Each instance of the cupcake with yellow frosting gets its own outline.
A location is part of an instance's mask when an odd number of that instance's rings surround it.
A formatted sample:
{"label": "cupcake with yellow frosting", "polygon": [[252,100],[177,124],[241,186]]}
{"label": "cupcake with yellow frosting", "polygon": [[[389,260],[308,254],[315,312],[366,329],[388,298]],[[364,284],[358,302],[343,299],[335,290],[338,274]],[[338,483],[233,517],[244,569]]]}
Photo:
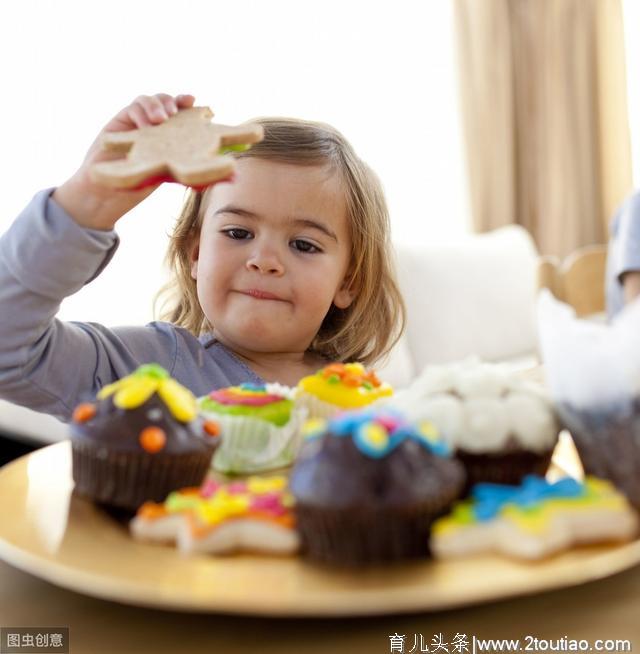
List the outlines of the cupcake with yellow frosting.
{"label": "cupcake with yellow frosting", "polygon": [[103,388],[98,394],[95,402],[81,404],[74,411],[71,426],[74,483],[76,492],[102,504],[133,511],[147,500],[161,501],[172,491],[183,487],[200,485],[207,473],[212,455],[219,442],[220,426],[212,421],[203,421],[198,415],[196,399],[191,392],[169,376],[168,372],[155,363],[140,366],[133,374]]}
{"label": "cupcake with yellow frosting", "polygon": [[245,383],[240,385],[216,390],[198,400],[199,410],[204,417],[218,422],[222,429],[221,445],[213,458],[213,467],[218,471],[230,474],[253,473],[291,465],[299,448],[302,424],[307,414],[307,410],[295,406],[293,399],[294,390],[279,384],[259,384]]}
{"label": "cupcake with yellow frosting", "polygon": [[312,375],[302,378],[299,383],[296,403],[308,409],[310,418],[330,418],[343,410],[359,409],[392,395],[394,389],[388,384],[380,381],[374,371],[367,371],[361,363],[332,363]]}

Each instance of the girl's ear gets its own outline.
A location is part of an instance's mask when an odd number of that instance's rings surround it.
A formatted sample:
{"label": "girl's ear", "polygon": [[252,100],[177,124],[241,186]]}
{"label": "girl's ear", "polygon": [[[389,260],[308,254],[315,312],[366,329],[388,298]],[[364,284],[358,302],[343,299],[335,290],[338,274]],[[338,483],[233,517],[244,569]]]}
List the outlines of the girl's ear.
{"label": "girl's ear", "polygon": [[192,247],[190,254],[190,271],[192,279],[196,280],[197,278],[198,263],[199,257],[199,244],[197,240]]}
{"label": "girl's ear", "polygon": [[333,300],[333,304],[340,309],[346,309],[351,305],[357,294],[354,282],[348,273],[342,284],[338,289]]}

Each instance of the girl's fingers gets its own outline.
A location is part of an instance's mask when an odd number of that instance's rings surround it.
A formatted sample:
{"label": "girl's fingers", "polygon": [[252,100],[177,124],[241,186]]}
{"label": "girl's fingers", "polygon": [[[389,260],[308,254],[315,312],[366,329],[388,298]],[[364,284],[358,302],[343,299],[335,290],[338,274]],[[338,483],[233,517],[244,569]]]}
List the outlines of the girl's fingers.
{"label": "girl's fingers", "polygon": [[137,102],[128,107],[128,112],[129,118],[132,124],[132,128],[139,128],[149,126],[153,124],[149,119],[146,112],[142,106],[142,105]]}
{"label": "girl's fingers", "polygon": [[160,99],[156,96],[141,96],[133,103],[142,107],[147,117],[151,124],[157,124],[162,122],[168,118],[168,115]]}
{"label": "girl's fingers", "polygon": [[130,115],[131,106],[127,106],[121,110],[118,114],[108,122],[103,129],[103,131],[125,131],[133,129],[136,127]]}
{"label": "girl's fingers", "polygon": [[179,108],[187,108],[192,107],[195,101],[195,97],[193,95],[188,94],[184,95],[179,95],[175,97],[176,103]]}
{"label": "girl's fingers", "polygon": [[140,100],[143,107],[149,107],[150,119],[154,120],[156,114],[161,116],[165,119],[174,114],[180,109],[191,107],[194,103],[195,97],[191,95],[179,95],[175,97],[164,93],[159,93],[151,97],[141,96]]}
{"label": "girl's fingers", "polygon": [[178,107],[176,102],[174,98],[170,95],[162,93],[158,93],[156,96],[162,104],[166,112],[169,116],[173,115],[178,112]]}
{"label": "girl's fingers", "polygon": [[153,96],[139,96],[128,106],[123,109],[104,127],[104,131],[127,131],[133,129],[160,124],[180,109],[192,107],[196,98],[192,95],[178,95],[174,97],[168,94],[159,93]]}

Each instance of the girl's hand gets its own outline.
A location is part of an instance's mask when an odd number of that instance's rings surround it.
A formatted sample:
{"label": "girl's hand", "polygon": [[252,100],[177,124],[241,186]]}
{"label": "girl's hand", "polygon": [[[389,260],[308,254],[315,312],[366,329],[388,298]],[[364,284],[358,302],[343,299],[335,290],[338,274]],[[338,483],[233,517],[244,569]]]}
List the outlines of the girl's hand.
{"label": "girl's hand", "polygon": [[97,162],[120,158],[119,154],[103,150],[101,144],[104,133],[118,131],[128,131],[142,127],[160,124],[181,109],[193,106],[195,99],[192,95],[171,96],[166,94],[158,94],[151,96],[140,96],[121,111],[105,125],[89,149],[81,166],[75,174],[54,192],[53,198],[80,225],[94,229],[111,230],[120,218],[152,193],[158,186],[135,191],[116,190],[103,187],[94,183],[90,178],[89,171],[92,165]]}
{"label": "girl's hand", "polygon": [[622,277],[624,304],[628,304],[640,296],[640,271],[631,271],[624,274]]}

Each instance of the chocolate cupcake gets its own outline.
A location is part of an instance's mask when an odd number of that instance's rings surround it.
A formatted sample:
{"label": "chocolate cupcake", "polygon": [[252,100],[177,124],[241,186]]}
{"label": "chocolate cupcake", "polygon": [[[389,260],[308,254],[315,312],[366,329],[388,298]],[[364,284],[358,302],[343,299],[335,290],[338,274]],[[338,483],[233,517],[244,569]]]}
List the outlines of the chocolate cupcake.
{"label": "chocolate cupcake", "polygon": [[444,513],[459,495],[464,483],[464,472],[460,463],[449,457],[449,450],[430,423],[414,426],[405,421],[398,412],[370,408],[355,412],[345,412],[328,421],[316,419],[307,422],[303,447],[290,477],[290,489],[296,501],[296,519],[306,555],[317,561],[334,564],[355,566],[429,556],[429,532],[432,521]]}
{"label": "chocolate cupcake", "polygon": [[629,402],[589,408],[579,408],[567,402],[558,403],[558,411],[563,424],[570,432],[581,460],[585,473],[610,480],[627,498],[636,509],[640,511],[640,398]]}
{"label": "chocolate cupcake", "polygon": [[71,426],[73,471],[76,492],[106,506],[133,511],[146,501],[161,501],[173,490],[189,486],[198,486],[204,479],[217,444],[219,427],[215,422],[198,420],[196,400],[190,391],[172,379],[164,369],[155,364],[146,364],[129,376],[103,388],[94,403],[81,404],[75,409]]}

